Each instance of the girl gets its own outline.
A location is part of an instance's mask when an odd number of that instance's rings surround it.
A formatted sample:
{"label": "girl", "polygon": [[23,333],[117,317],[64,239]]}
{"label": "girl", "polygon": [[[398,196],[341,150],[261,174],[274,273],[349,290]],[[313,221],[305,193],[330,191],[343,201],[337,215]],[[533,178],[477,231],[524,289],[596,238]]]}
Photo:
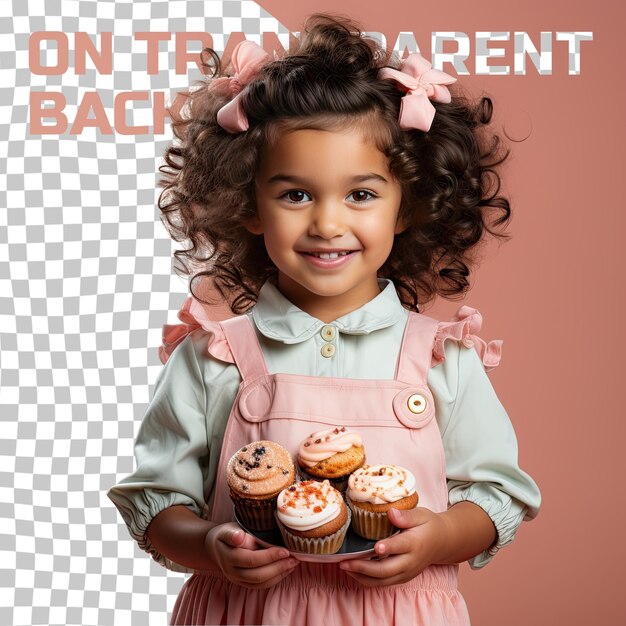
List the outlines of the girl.
{"label": "girl", "polygon": [[[511,542],[521,521],[536,516],[541,498],[534,482],[517,465],[517,446],[512,427],[484,372],[499,363],[501,342],[479,340],[480,313],[464,306],[451,322],[437,322],[417,310],[436,295],[453,296],[467,291],[471,254],[486,232],[503,237],[496,228],[509,220],[509,202],[499,194],[497,138],[488,146],[480,131],[491,120],[491,101],[484,97],[476,107],[446,86],[456,81],[414,53],[401,63],[368,38],[350,21],[319,14],[307,19],[301,38],[284,58],[271,60],[255,43],[243,42],[233,52],[234,75],[222,74],[218,56],[210,50],[220,76],[190,95],[188,106],[173,125],[179,142],[168,149],[160,206],[173,237],[190,245],[176,253],[197,297],[189,299],[179,315],[183,325],[165,327],[162,360],[167,360],[136,441],[137,471],[108,492],[140,546],[166,567],[195,572],[180,592],[172,617],[172,624],[468,624],[467,608],[456,586],[457,563],[467,560],[476,568],[486,565],[501,547]],[[301,563],[280,547],[262,548],[234,522],[224,466],[235,450],[254,440],[277,440],[294,455],[300,440],[328,426],[343,425],[361,432],[370,462],[393,462],[416,474],[421,505],[410,511],[389,511],[390,521],[403,531],[376,544],[377,559],[322,563]],[[200,302],[198,278],[208,277],[237,316],[219,324],[208,319]],[[413,410],[416,395],[427,405],[419,414]]]}

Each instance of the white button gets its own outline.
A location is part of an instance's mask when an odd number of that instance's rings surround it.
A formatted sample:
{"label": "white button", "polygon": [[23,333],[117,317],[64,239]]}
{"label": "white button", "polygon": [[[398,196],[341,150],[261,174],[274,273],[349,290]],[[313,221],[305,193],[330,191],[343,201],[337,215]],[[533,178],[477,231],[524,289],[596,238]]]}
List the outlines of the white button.
{"label": "white button", "polygon": [[328,358],[333,356],[335,352],[335,347],[333,344],[327,343],[322,346],[321,351],[322,356]]}
{"label": "white button", "polygon": [[425,398],[420,394],[412,394],[408,399],[407,404],[409,409],[412,413],[419,414],[423,413],[426,408],[427,402]]}
{"label": "white button", "polygon": [[331,325],[324,325],[321,330],[321,334],[322,338],[326,341],[332,341],[336,336],[336,328]]}

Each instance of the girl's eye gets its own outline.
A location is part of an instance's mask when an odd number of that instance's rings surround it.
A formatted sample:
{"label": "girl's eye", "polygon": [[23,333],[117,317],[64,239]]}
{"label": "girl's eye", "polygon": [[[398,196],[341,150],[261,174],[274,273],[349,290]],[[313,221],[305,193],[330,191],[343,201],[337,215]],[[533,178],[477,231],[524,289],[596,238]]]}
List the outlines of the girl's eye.
{"label": "girl's eye", "polygon": [[373,193],[367,190],[356,190],[349,195],[354,196],[355,201],[360,203],[376,197]]}
{"label": "girl's eye", "polygon": [[280,198],[286,198],[288,202],[295,204],[299,204],[301,202],[305,200],[302,196],[309,196],[304,191],[298,190],[290,190],[283,194]]}
{"label": "girl's eye", "polygon": [[[289,190],[279,197],[286,199],[289,203],[298,204],[311,200],[310,195],[301,190]],[[373,198],[377,197],[374,193],[363,189],[352,192],[348,195],[348,198],[353,197],[353,201],[357,203],[363,203]]]}

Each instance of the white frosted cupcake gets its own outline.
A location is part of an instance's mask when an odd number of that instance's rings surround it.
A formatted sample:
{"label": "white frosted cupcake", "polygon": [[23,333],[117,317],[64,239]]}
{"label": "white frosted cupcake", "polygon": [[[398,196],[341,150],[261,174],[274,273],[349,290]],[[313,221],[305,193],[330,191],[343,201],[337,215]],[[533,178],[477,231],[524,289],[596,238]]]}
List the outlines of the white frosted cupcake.
{"label": "white frosted cupcake", "polygon": [[334,554],[340,549],[349,525],[351,516],[342,496],[327,480],[320,482],[310,480],[297,483],[281,491],[278,496],[276,516],[281,533],[288,549],[309,554]]}
{"label": "white frosted cupcake", "polygon": [[391,508],[403,510],[414,508],[418,502],[418,495],[415,488],[415,476],[408,470],[397,465],[381,464],[377,465],[365,465],[350,476],[346,496],[346,500],[352,512],[352,528],[361,537],[372,540],[378,540],[389,536],[394,532],[395,528],[388,519],[387,511]]}

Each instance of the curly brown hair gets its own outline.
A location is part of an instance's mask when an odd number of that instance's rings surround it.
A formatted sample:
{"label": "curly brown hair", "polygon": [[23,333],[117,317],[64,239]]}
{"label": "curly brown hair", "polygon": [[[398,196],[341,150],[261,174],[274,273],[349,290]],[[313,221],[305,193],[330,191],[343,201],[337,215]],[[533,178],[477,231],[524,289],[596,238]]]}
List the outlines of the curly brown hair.
{"label": "curly brown hair", "polygon": [[369,38],[353,20],[327,14],[314,14],[306,20],[301,37],[282,58],[268,62],[240,95],[249,123],[249,130],[232,135],[217,124],[216,114],[231,97],[221,89],[206,89],[213,78],[233,74],[222,67],[218,54],[208,47],[203,52],[206,67],[215,71],[198,89],[185,92],[186,104],[178,113],[171,111],[174,140],[165,152],[159,205],[164,223],[175,240],[189,245],[175,252],[177,272],[191,277],[192,294],[198,278],[209,277],[234,314],[242,313],[255,303],[262,284],[278,272],[265,249],[262,236],[251,234],[243,224],[255,214],[255,176],[263,155],[283,133],[298,129],[335,130],[354,128],[364,130],[388,159],[389,169],[402,186],[402,201],[399,215],[409,227],[396,237],[392,251],[377,275],[393,280],[403,305],[414,311],[437,295],[449,298],[460,297],[468,290],[470,269],[476,262],[476,248],[486,233],[503,239],[509,236],[502,230],[510,218],[510,202],[500,194],[499,165],[510,155],[497,134],[484,132],[493,115],[492,99],[483,96],[475,103],[453,84],[451,103],[432,103],[437,110],[429,132],[401,129],[398,122],[402,91],[377,75],[380,67],[400,68],[400,59]]}

